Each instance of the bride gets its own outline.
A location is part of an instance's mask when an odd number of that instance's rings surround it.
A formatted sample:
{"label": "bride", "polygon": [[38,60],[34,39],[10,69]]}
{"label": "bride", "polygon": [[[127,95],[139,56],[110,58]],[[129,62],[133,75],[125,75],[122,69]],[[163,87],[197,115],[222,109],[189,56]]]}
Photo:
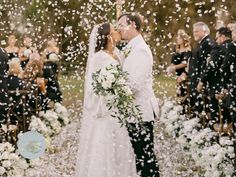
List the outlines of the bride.
{"label": "bride", "polygon": [[78,158],[76,168],[76,177],[137,177],[134,154],[127,130],[125,126],[121,126],[117,119],[111,117],[111,112],[107,109],[105,101],[102,96],[98,96],[93,92],[92,81],[92,74],[100,69],[105,68],[110,65],[119,65],[119,58],[114,52],[115,47],[117,42],[121,40],[120,34],[116,31],[112,25],[108,23],[105,23],[94,27],[90,36],[89,53],[87,64],[85,82],[83,115],[81,123]]}

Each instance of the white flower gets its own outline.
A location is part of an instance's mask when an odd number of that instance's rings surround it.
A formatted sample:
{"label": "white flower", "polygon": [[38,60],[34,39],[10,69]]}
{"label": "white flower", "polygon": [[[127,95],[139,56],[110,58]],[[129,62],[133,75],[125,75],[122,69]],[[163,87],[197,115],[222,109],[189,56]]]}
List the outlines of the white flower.
{"label": "white flower", "polygon": [[26,161],[26,160],[22,158],[18,160],[17,163],[18,168],[22,169],[26,169],[30,166],[29,165]]}
{"label": "white flower", "polygon": [[12,164],[13,163],[9,160],[6,160],[2,161],[2,166],[6,168],[9,168]]}
{"label": "white flower", "polygon": [[104,80],[102,83],[102,87],[105,89],[107,89],[111,88],[112,84],[113,83],[108,80]]}
{"label": "white flower", "polygon": [[131,89],[129,88],[131,87],[125,86],[123,88],[126,94],[128,95],[132,95],[133,93]]}
{"label": "white flower", "polygon": [[46,124],[42,122],[41,119],[34,116],[32,116],[31,121],[29,127],[30,130],[35,131],[36,131],[45,135],[46,135],[50,132],[49,131],[46,125],[44,125]]}
{"label": "white flower", "polygon": [[64,28],[64,32],[68,35],[72,35],[73,33],[72,26],[67,26]]}
{"label": "white flower", "polygon": [[228,137],[220,137],[219,142],[222,146],[229,145],[233,145],[233,141],[229,139],[231,138]]}
{"label": "white flower", "polygon": [[[35,166],[33,167],[38,167],[42,165],[42,160],[41,162],[40,158],[38,158],[30,160],[30,165]],[[44,140],[47,141],[47,139]]]}
{"label": "white flower", "polygon": [[31,49],[28,49],[24,50],[23,54],[25,57],[29,57],[30,55],[31,53],[32,55],[32,50]]}
{"label": "white flower", "polygon": [[128,46],[124,47],[123,52],[125,58],[127,58],[130,53],[132,49],[131,46],[126,45]]}
{"label": "white flower", "polygon": [[6,171],[4,167],[0,166],[0,176],[4,174]]}
{"label": "white flower", "polygon": [[52,122],[56,121],[58,118],[57,112],[56,114],[55,112],[51,110],[47,110],[45,114],[43,116],[47,121]]}
{"label": "white flower", "polygon": [[193,131],[194,128],[198,125],[199,121],[199,119],[197,118],[193,118],[195,119],[191,119],[183,122],[183,133],[185,133],[185,134]]}
{"label": "white flower", "polygon": [[[93,88],[96,94],[99,95],[103,96],[106,101],[107,107],[111,108],[112,112],[111,113],[113,116],[118,118],[122,124],[127,123],[129,118],[131,117],[135,117],[133,118],[138,120],[136,121],[141,121],[141,114],[139,110],[135,111],[135,106],[134,99],[130,96],[132,95],[132,91],[127,87],[126,86],[127,75],[128,73],[122,71],[120,67],[114,65],[110,65],[94,73],[93,74]],[[120,112],[119,117],[116,116],[116,111]],[[125,103],[124,101],[124,97],[126,101]],[[118,103],[122,102],[122,104]]]}
{"label": "white flower", "polygon": [[55,53],[51,53],[49,56],[48,60],[46,61],[50,61],[55,62],[59,61],[59,58],[57,54]]}
{"label": "white flower", "polygon": [[55,103],[55,112],[61,114],[65,115],[66,117],[68,115],[68,111],[67,110],[64,106],[59,103]]}

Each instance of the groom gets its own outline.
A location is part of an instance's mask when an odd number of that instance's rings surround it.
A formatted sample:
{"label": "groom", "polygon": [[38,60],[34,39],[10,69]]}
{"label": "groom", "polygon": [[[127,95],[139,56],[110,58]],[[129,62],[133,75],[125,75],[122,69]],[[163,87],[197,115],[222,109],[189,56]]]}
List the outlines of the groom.
{"label": "groom", "polygon": [[[156,109],[157,107],[156,99],[152,87],[152,74],[153,58],[152,53],[150,49],[144,40],[140,32],[141,31],[142,21],[138,14],[122,14],[118,19],[118,29],[120,32],[122,39],[128,41],[128,43],[124,50],[125,57],[122,63],[123,67],[123,70],[129,72],[129,83],[133,92],[135,96],[135,104],[140,106],[143,117],[144,131],[137,130],[133,130],[128,133],[131,138],[131,142],[135,152],[136,156],[136,166],[139,174],[143,177],[159,177],[159,171],[157,161],[154,153],[153,130],[154,118],[157,113]],[[130,123],[134,125],[136,123]]]}

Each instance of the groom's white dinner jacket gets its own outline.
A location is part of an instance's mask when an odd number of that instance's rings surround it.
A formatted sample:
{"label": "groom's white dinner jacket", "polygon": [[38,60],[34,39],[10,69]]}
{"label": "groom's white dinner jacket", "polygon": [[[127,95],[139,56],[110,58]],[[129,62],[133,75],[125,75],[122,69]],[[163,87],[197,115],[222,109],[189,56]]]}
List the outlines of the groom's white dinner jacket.
{"label": "groom's white dinner jacket", "polygon": [[125,55],[126,55],[122,62],[122,64],[123,70],[128,72],[129,74],[129,84],[131,88],[135,95],[135,104],[140,105],[141,112],[143,113],[143,121],[153,121],[154,119],[154,112],[157,117],[159,114],[159,109],[156,97],[155,96],[152,86],[153,82],[152,80],[152,76],[153,58],[152,53],[149,47],[144,40],[141,34],[129,41],[129,42],[125,48],[125,50],[129,50],[128,51],[124,51]]}

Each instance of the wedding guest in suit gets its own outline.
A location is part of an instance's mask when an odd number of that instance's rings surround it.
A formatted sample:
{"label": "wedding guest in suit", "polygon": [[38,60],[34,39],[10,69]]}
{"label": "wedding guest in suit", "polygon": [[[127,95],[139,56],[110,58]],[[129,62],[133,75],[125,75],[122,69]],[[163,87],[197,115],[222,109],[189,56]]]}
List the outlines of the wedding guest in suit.
{"label": "wedding guest in suit", "polygon": [[[215,122],[219,122],[219,108],[218,101],[215,96],[215,94],[217,94],[221,92],[222,82],[221,71],[220,69],[222,65],[223,61],[228,50],[228,46],[231,42],[231,30],[226,27],[221,27],[221,28],[217,30],[216,37],[216,41],[218,45],[215,45],[212,49],[210,59],[207,64],[206,70],[205,71],[201,78],[201,80],[198,85],[198,91],[201,92],[201,85],[205,85],[204,86],[208,85],[208,93],[210,97],[210,104],[209,104],[211,115],[211,125],[215,123]],[[224,111],[225,116],[223,117],[228,117],[227,114],[227,110]]]}
{"label": "wedding guest in suit", "polygon": [[[197,43],[197,45],[194,49],[192,58],[190,59],[189,68],[190,89],[190,104],[193,109],[194,109],[196,114],[202,113],[204,107],[207,103],[207,101],[203,96],[203,94],[197,91],[197,87],[198,83],[199,82],[202,75],[204,75],[206,69],[207,61],[210,56],[210,55],[212,48],[215,44],[214,40],[209,36],[210,32],[210,31],[207,25],[203,22],[198,22],[193,25],[193,33],[194,39]],[[199,85],[200,88],[204,85]]]}
{"label": "wedding guest in suit", "polygon": [[[235,26],[232,32],[232,36],[233,42],[229,45],[227,53],[225,57],[225,59],[222,66],[223,72],[225,75],[223,75],[224,77],[224,83],[225,89],[229,90],[228,91],[228,95],[227,104],[231,112],[231,116],[233,120],[234,124],[234,130],[236,130],[235,128],[236,118],[236,28]],[[226,77],[225,77],[226,74],[228,76]]]}
{"label": "wedding guest in suit", "polygon": [[[233,42],[229,45],[229,49],[226,56],[224,64],[230,66],[231,76],[231,84],[228,84],[229,87],[228,106],[231,112],[231,116],[233,121],[233,130],[234,136],[233,134],[234,150],[235,155],[236,153],[236,27],[235,25],[232,31],[232,36]],[[234,175],[236,175],[236,159],[235,157],[234,163],[235,171]],[[224,70],[223,71],[224,73]]]}

